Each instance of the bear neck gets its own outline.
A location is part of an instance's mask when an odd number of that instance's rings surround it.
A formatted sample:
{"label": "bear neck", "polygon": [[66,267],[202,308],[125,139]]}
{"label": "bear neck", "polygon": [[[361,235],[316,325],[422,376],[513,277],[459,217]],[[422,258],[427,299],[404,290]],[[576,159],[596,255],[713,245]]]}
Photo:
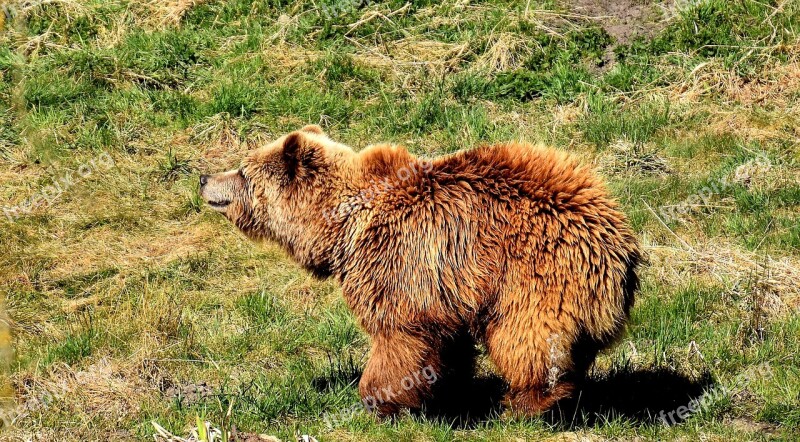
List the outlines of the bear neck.
{"label": "bear neck", "polygon": [[408,195],[405,189],[418,187],[418,183],[432,166],[430,162],[423,162],[399,146],[376,145],[362,151],[339,178],[338,195],[330,200],[335,202],[325,209],[321,218],[325,219],[332,233],[332,243],[326,263],[330,265],[328,274],[334,277],[341,283],[346,278],[349,265],[354,259],[362,241],[376,225],[391,223],[398,210],[403,211],[415,198]]}

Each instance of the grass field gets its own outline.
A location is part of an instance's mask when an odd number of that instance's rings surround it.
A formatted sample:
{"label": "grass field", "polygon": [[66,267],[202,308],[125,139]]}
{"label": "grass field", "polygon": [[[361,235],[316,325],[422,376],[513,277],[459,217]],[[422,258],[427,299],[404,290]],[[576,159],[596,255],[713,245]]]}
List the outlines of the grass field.
{"label": "grass field", "polygon": [[[800,2],[793,0],[574,0],[481,1],[245,0],[29,0],[4,3],[0,44],[0,294],[0,340],[2,440],[153,440],[157,423],[167,433],[186,438],[201,418],[250,442],[267,433],[288,442],[305,433],[321,441],[358,440],[798,440],[800,428]],[[354,322],[334,282],[314,280],[274,247],[253,245],[202,203],[196,191],[199,174],[234,168],[249,148],[310,123],[320,123],[333,138],[358,148],[381,141],[401,142],[418,155],[443,154],[483,143],[519,139],[549,144],[578,155],[605,176],[645,247],[649,259],[628,329],[620,344],[599,357],[579,398],[538,419],[515,419],[479,404],[497,397],[477,392],[474,417],[458,422],[410,415],[382,423],[365,413],[341,414],[359,402],[356,384],[370,343]]]}

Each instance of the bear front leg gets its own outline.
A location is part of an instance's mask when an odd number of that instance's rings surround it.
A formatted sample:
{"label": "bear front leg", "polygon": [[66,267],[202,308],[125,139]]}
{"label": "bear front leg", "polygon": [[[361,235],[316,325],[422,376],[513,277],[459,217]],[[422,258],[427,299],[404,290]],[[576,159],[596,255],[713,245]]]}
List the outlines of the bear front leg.
{"label": "bear front leg", "polygon": [[438,379],[440,367],[438,363],[439,357],[438,350],[431,344],[418,337],[394,331],[390,336],[385,335],[373,336],[371,354],[359,383],[359,393],[366,408],[381,417],[396,415],[403,407],[417,412],[431,396],[432,386]]}

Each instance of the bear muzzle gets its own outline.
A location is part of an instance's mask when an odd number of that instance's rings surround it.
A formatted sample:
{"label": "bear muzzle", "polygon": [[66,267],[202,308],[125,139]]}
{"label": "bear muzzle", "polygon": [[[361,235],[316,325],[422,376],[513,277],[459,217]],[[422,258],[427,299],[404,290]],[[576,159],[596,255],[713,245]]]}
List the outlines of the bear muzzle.
{"label": "bear muzzle", "polygon": [[212,175],[200,175],[200,195],[213,210],[224,213],[230,204],[243,189],[244,183],[244,179],[239,170],[234,170]]}

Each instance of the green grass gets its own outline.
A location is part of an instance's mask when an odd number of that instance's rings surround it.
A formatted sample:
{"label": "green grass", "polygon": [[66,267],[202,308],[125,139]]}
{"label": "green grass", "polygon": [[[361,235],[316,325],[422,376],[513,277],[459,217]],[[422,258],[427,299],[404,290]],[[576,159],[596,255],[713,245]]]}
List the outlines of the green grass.
{"label": "green grass", "polygon": [[91,355],[93,350],[97,346],[98,332],[93,328],[90,319],[84,330],[76,331],[72,331],[57,344],[52,346],[47,346],[46,353],[41,364],[45,366],[49,365],[56,361],[71,364],[75,363]]}
{"label": "green grass", "polygon": [[[628,440],[791,440],[800,430],[800,355],[797,277],[800,273],[800,166],[797,99],[800,95],[800,7],[793,1],[705,0],[670,9],[677,2],[637,1],[649,14],[629,17],[634,36],[619,34],[614,9],[588,16],[571,1],[377,2],[210,0],[181,8],[156,2],[81,0],[32,3],[3,25],[0,41],[0,200],[4,208],[18,204],[106,152],[115,164],[74,181],[57,199],[12,221],[0,215],[0,350],[13,349],[0,374],[0,393],[31,408],[2,437],[49,440],[153,439],[152,420],[177,435],[187,435],[199,418],[249,434],[268,433],[289,441],[304,433],[325,440],[534,440],[563,437]],[[252,244],[203,204],[196,190],[198,174],[235,168],[250,147],[310,123],[320,124],[336,139],[359,149],[377,142],[401,143],[417,154],[438,155],[482,144],[518,139],[553,145],[598,168],[645,246],[649,261],[626,334],[597,360],[577,407],[529,420],[493,414],[464,426],[445,419],[406,415],[383,423],[360,411],[329,424],[325,418],[358,405],[357,381],[370,347],[333,281],[314,281],[273,245]],[[654,416],[687,404],[690,396],[733,388],[679,425],[665,426]],[[736,383],[763,363],[772,374]],[[171,394],[202,383],[208,395]],[[464,387],[478,397],[488,396],[480,388]],[[751,167],[755,159],[766,159],[766,167]],[[481,374],[492,370],[481,358]]]}

